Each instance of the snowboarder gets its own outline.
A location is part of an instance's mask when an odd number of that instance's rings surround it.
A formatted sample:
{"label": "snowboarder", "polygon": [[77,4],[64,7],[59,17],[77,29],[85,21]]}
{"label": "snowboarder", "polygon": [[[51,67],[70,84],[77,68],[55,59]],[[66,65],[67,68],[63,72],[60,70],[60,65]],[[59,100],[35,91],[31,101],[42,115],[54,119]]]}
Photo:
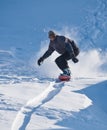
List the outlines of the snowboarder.
{"label": "snowboarder", "polygon": [[76,57],[77,57],[79,53],[79,49],[74,41],[69,39],[69,38],[64,37],[66,36],[55,35],[57,34],[53,31],[49,31],[48,34],[48,36],[50,40],[49,48],[48,49],[44,54],[38,61],[38,65],[40,66],[43,61],[47,58],[55,51],[56,51],[60,54],[61,54],[55,61],[58,67],[62,70],[63,74],[60,75],[66,76],[70,76],[71,74],[71,72],[69,68],[68,63],[67,61],[71,59],[72,59],[73,62],[76,63],[79,61]]}

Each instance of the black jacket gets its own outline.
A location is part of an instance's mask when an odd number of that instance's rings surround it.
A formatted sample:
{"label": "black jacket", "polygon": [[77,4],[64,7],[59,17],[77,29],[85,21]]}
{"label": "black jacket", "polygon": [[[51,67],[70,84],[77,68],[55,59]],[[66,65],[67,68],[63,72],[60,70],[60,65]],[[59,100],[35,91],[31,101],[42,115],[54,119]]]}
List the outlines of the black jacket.
{"label": "black jacket", "polygon": [[56,51],[60,54],[64,54],[66,51],[72,55],[74,55],[76,57],[79,53],[79,48],[77,46],[74,41],[67,38],[66,37],[57,35],[54,41],[50,41],[48,49],[43,56],[43,59],[45,59],[51,55],[54,51]]}

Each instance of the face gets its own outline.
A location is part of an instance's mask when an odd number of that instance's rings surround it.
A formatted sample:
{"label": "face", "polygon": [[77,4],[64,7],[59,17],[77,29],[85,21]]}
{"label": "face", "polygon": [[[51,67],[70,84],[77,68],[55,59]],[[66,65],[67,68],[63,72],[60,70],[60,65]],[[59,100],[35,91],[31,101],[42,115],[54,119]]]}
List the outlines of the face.
{"label": "face", "polygon": [[55,37],[53,36],[49,36],[49,39],[52,41],[54,41]]}

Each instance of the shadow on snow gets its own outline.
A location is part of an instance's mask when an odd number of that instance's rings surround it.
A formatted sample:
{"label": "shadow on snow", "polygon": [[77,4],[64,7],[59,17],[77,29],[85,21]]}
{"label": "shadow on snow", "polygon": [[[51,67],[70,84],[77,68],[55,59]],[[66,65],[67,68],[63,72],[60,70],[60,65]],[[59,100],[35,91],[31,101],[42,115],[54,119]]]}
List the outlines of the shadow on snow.
{"label": "shadow on snow", "polygon": [[72,114],[72,116],[68,116],[64,119],[60,121],[59,121],[55,124],[66,128],[66,129],[75,130],[73,129],[78,130],[86,130],[84,129],[91,130],[89,129],[94,130],[107,130],[107,105],[106,101],[107,97],[107,81],[105,81],[98,83],[99,84],[92,85],[82,90],[78,91],[75,91],[83,94],[84,94],[93,101],[93,105],[88,107],[89,108],[84,109],[77,113],[78,112],[71,112]]}

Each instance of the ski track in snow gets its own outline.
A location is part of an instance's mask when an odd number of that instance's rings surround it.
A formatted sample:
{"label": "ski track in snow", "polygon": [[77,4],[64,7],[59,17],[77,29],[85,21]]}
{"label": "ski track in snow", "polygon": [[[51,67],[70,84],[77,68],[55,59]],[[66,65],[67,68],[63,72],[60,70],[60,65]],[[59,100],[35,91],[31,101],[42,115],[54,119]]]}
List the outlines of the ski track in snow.
{"label": "ski track in snow", "polygon": [[27,126],[30,121],[32,115],[35,111],[35,110],[41,106],[42,105],[49,101],[57,95],[61,90],[64,85],[64,82],[58,82],[60,83],[54,82],[50,82],[50,84],[48,88],[43,92],[42,93],[31,100],[29,100],[25,106],[21,108],[21,109],[18,113],[12,125],[12,126],[11,130],[25,130]]}

